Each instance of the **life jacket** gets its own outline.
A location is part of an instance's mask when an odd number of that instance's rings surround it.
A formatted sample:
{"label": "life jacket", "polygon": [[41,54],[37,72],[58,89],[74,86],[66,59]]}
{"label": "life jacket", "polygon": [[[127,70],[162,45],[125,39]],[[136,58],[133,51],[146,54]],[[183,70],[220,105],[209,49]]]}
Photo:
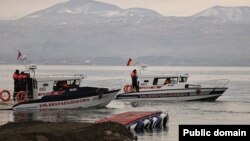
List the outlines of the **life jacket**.
{"label": "life jacket", "polygon": [[131,75],[132,78],[136,76],[136,73],[132,72]]}
{"label": "life jacket", "polygon": [[25,75],[21,74],[19,75],[18,76],[18,80],[23,80],[27,78],[27,76]]}
{"label": "life jacket", "polygon": [[15,80],[19,80],[18,79],[19,74],[15,73],[13,75],[13,79]]}

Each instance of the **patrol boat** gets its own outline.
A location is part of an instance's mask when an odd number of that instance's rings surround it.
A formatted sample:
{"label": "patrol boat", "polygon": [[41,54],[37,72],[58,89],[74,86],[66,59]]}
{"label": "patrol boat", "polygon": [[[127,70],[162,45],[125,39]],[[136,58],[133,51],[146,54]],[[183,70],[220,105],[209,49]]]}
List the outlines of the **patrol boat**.
{"label": "patrol boat", "polygon": [[29,70],[25,73],[28,77],[26,81],[26,91],[21,91],[17,92],[15,98],[15,102],[11,97],[10,91],[5,90],[1,91],[0,98],[3,106],[5,102],[5,109],[9,104],[9,108],[18,109],[54,109],[81,108],[100,107],[104,107],[112,101],[116,95],[121,89],[117,86],[108,87],[106,86],[101,87],[100,85],[98,86],[93,83],[92,82],[92,86],[81,86],[82,82],[85,77],[83,74],[77,75],[35,75],[35,71],[38,67],[35,65],[29,65]]}
{"label": "patrol boat", "polygon": [[[188,79],[189,75],[187,74],[149,74],[145,73],[145,75],[142,70],[138,77],[139,91],[137,92],[133,89],[132,85],[128,84],[124,85],[122,90],[118,94],[115,99],[122,100],[133,101],[156,100],[179,101],[193,101],[197,100],[202,101],[214,101],[224,93],[228,89],[227,85],[229,81],[228,79],[212,80],[208,81],[201,84],[192,84],[188,83]],[[167,83],[165,82],[170,81]]]}

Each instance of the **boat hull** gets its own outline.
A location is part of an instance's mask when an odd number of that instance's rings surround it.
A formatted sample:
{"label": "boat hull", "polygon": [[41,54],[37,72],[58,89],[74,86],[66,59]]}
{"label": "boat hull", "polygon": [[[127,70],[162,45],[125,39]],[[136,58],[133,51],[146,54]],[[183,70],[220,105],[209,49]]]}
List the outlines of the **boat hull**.
{"label": "boat hull", "polygon": [[120,90],[112,90],[114,91],[110,91],[103,93],[99,93],[83,94],[79,95],[69,94],[65,96],[49,97],[44,98],[35,100],[31,100],[24,102],[16,104],[13,107],[14,110],[23,109],[62,109],[81,108],[99,108],[104,107],[110,103],[114,98],[119,91]]}
{"label": "boat hull", "polygon": [[121,93],[117,95],[115,99],[121,100],[132,101],[151,100],[157,100],[176,101],[196,101],[194,100],[203,101],[214,101],[224,93],[228,88],[224,87],[226,88],[195,88],[175,89],[171,89],[157,90],[145,91],[129,93]]}

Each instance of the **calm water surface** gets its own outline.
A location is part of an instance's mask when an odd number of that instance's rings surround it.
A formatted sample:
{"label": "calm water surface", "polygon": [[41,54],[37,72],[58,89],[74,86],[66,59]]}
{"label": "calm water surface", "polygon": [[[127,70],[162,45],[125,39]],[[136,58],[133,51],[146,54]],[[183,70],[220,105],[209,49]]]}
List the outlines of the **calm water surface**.
{"label": "calm water surface", "polygon": [[[47,110],[41,111],[37,110],[27,111],[18,111],[4,110],[0,111],[0,126],[10,121],[29,121],[33,120],[54,121],[52,122],[61,121],[92,122],[98,119],[115,114],[128,111],[151,111],[160,110],[169,114],[169,120],[167,128],[161,130],[145,131],[142,133],[137,133],[138,139],[142,141],[178,141],[178,125],[181,124],[250,124],[250,67],[149,67],[148,70],[159,73],[186,73],[190,74],[189,83],[197,83],[215,79],[229,79],[228,90],[219,98],[214,102],[166,102],[162,101],[158,102],[150,102],[140,103],[138,107],[133,107],[130,103],[114,100],[106,108],[100,109],[90,109],[86,110],[82,109],[60,110]],[[87,77],[87,81],[92,81],[106,79],[124,79],[128,81],[130,80],[129,76],[130,72],[133,68],[129,67],[99,66],[47,66],[43,65],[38,67],[37,74],[81,74],[85,73]],[[12,74],[17,68],[21,70],[25,68],[23,66],[1,65],[0,68],[0,88],[12,90],[13,85]]]}

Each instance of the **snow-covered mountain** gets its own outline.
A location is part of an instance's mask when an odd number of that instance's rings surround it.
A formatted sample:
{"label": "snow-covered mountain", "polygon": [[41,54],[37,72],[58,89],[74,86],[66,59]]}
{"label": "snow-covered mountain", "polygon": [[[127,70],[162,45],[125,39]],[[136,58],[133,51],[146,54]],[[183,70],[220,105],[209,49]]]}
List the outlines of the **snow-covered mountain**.
{"label": "snow-covered mountain", "polygon": [[2,50],[0,53],[0,62],[15,62],[16,53],[12,48],[14,47],[19,49],[27,55],[29,59],[36,63],[53,64],[96,64],[123,65],[129,57],[136,58],[142,62],[153,65],[249,65],[250,58],[249,54],[250,50],[250,18],[250,7],[222,7],[216,6],[189,17],[165,17],[154,11],[147,9],[139,8],[123,9],[117,6],[91,0],[72,0],[67,2],[58,4],[48,8],[31,14],[17,20],[7,21],[0,21],[0,46]]}
{"label": "snow-covered mountain", "polygon": [[160,14],[154,11],[148,9],[138,8],[122,9],[117,6],[100,2],[98,2],[91,0],[72,0],[70,1],[65,3],[61,3],[43,10],[36,12],[22,18],[22,20],[35,21],[45,21],[48,23],[64,23],[68,24],[72,23],[85,24],[97,24],[110,23],[110,19],[114,20],[119,20],[126,24],[128,19],[133,19],[127,22],[130,23],[137,23],[142,20],[148,18],[157,18],[162,17]]}
{"label": "snow-covered mountain", "polygon": [[61,3],[43,10],[36,12],[24,17],[25,18],[55,18],[73,16],[85,16],[83,15],[91,16],[95,15],[98,16],[112,16],[112,13],[116,13],[122,10],[122,9],[114,5],[107,4],[90,0],[72,0],[70,1],[65,3]]}
{"label": "snow-covered mountain", "polygon": [[90,16],[111,17],[118,17],[129,16],[154,17],[161,16],[160,14],[154,11],[147,9],[142,8],[138,8],[122,9],[114,5],[98,2],[90,0],[72,0],[66,3],[64,3],[58,4],[45,10],[33,13],[27,16],[24,17],[27,18],[45,18],[54,17],[52,18],[59,17],[65,17],[65,15],[70,16],[68,15],[75,16],[80,16],[78,15],[85,16]]}
{"label": "snow-covered mountain", "polygon": [[218,22],[226,22],[243,23],[250,23],[250,7],[244,6],[246,7],[228,7],[214,6],[214,7],[207,9],[199,13],[194,15],[194,17],[198,18],[202,18],[206,19],[207,18],[209,20],[213,19],[217,21]]}

